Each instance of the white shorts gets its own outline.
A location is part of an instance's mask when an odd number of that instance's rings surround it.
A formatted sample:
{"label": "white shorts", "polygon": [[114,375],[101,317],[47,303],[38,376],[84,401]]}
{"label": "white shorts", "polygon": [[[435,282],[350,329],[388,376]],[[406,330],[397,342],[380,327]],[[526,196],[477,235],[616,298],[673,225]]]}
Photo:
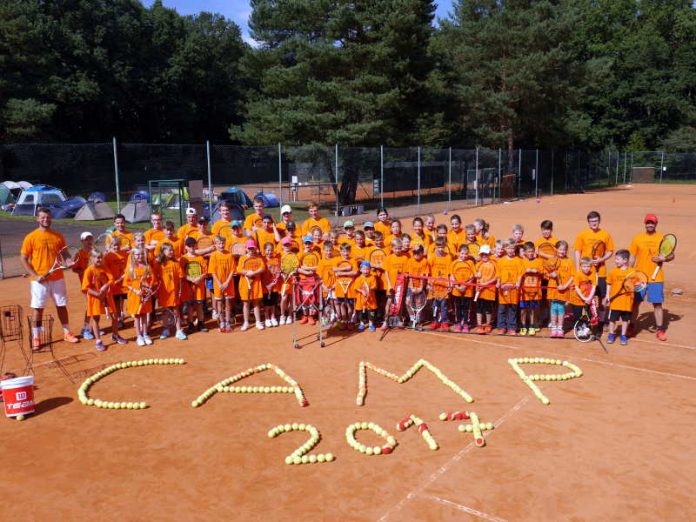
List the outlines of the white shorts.
{"label": "white shorts", "polygon": [[57,307],[62,307],[68,304],[65,280],[66,279],[62,278],[58,280],[45,281],[41,283],[35,281],[31,281],[31,302],[30,307],[36,309],[41,309],[45,308],[49,295]]}

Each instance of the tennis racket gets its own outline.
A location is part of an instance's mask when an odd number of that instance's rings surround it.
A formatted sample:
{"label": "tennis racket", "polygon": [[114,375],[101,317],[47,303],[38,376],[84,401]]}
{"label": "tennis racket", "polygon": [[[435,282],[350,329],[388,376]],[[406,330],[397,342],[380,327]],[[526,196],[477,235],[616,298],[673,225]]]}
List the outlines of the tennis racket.
{"label": "tennis racket", "polygon": [[406,300],[406,304],[412,324],[412,329],[418,329],[418,322],[422,311],[425,307],[427,303],[427,296],[425,291],[414,293],[412,291]]}
{"label": "tennis racket", "polygon": [[603,241],[599,240],[594,243],[592,248],[591,255],[592,260],[597,261],[601,259],[605,256],[606,252],[606,245]]}
{"label": "tennis racket", "polygon": [[456,289],[463,294],[466,290],[467,286],[470,285],[474,278],[474,273],[469,262],[458,260],[453,263],[452,268],[452,275],[454,276]]}
{"label": "tennis racket", "polygon": [[[589,303],[586,303],[586,305],[589,310],[590,314],[590,324],[594,325],[598,324],[597,301],[596,297],[594,295],[593,298]],[[584,299],[586,299],[590,297],[592,290],[594,285],[589,281],[583,281],[579,283],[578,288],[580,292]]]}
{"label": "tennis racket", "polygon": [[262,281],[265,287],[268,291],[270,293],[277,283],[279,279],[281,274],[280,259],[274,256],[270,258],[266,258],[266,269],[262,275]]}
{"label": "tennis racket", "polygon": [[207,235],[203,235],[198,238],[197,243],[197,250],[202,251],[210,251],[214,245],[212,236]]}
{"label": "tennis racket", "polygon": [[[661,241],[658,250],[658,254],[663,257],[667,257],[672,255],[676,249],[677,243],[677,237],[673,234],[666,234]],[[658,263],[651,277],[651,280],[655,280],[662,266],[662,263]]]}
{"label": "tennis racket", "polygon": [[220,227],[217,232],[217,235],[221,236],[227,241],[231,240],[234,236],[232,228],[229,224],[227,224]]}
{"label": "tennis racket", "polygon": [[138,286],[140,294],[140,303],[136,313],[136,315],[140,315],[146,303],[149,302],[156,293],[158,289],[159,284],[152,284],[150,280],[149,274],[146,272],[141,278]]}
{"label": "tennis racket", "polygon": [[543,266],[547,273],[555,272],[558,267],[559,261],[557,255],[557,251],[555,247],[552,243],[548,242],[544,242],[539,245],[537,252],[542,261]]}
{"label": "tennis racket", "polygon": [[538,274],[528,273],[523,276],[521,281],[522,299],[524,300],[528,300],[536,294],[536,290],[540,287],[540,279]]}
{"label": "tennis racket", "polygon": [[372,271],[378,275],[383,272],[383,268],[382,268],[387,256],[386,252],[380,248],[376,248],[372,250],[369,256],[369,261],[371,265]]}
{"label": "tennis racket", "polygon": [[291,253],[283,256],[281,260],[281,272],[283,279],[283,284],[281,290],[281,295],[285,295],[286,288],[290,279],[295,273],[300,266],[300,262],[298,257],[295,253]]}
{"label": "tennis racket", "polygon": [[[245,272],[254,272],[260,270],[264,267],[264,263],[262,258],[258,257],[248,257],[243,261],[242,266],[242,270]],[[245,274],[244,276],[248,286],[249,291],[253,290],[252,289],[252,278],[256,276],[249,276]]]}
{"label": "tennis racket", "polygon": [[186,265],[185,269],[186,277],[189,281],[193,283],[192,279],[193,280],[198,278],[203,275],[203,268],[201,264],[197,261],[189,261]]}
{"label": "tennis racket", "polygon": [[65,246],[57,253],[51,268],[44,274],[38,277],[37,281],[41,282],[51,275],[59,270],[65,270],[71,267],[75,264],[80,249],[75,247]]}
{"label": "tennis racket", "polygon": [[313,253],[307,253],[302,259],[302,268],[316,269],[319,264],[319,258],[317,254]]}
{"label": "tennis racket", "polygon": [[237,241],[232,243],[230,249],[230,253],[234,256],[238,258],[246,254],[246,249],[245,245],[243,241]]}
{"label": "tennis racket", "polygon": [[108,247],[111,242],[112,235],[109,233],[102,233],[94,240],[93,244],[94,248],[99,249],[97,250],[104,251]]}
{"label": "tennis racket", "polygon": [[623,295],[635,292],[642,292],[647,287],[648,277],[647,275],[640,271],[635,270],[628,273],[624,279],[621,290],[609,299],[609,303],[613,302],[614,300]]}
{"label": "tennis racket", "polygon": [[340,274],[347,272],[351,272],[353,269],[353,265],[348,261],[342,261],[338,263],[337,268],[340,270],[336,272],[337,281],[343,291],[345,297],[347,297],[348,291],[353,280],[352,276],[345,276]]}
{"label": "tennis racket", "polygon": [[496,267],[492,262],[482,264],[480,277],[476,287],[476,292],[474,297],[474,301],[477,301],[480,295],[481,291],[485,288],[489,288],[495,284],[496,271]]}

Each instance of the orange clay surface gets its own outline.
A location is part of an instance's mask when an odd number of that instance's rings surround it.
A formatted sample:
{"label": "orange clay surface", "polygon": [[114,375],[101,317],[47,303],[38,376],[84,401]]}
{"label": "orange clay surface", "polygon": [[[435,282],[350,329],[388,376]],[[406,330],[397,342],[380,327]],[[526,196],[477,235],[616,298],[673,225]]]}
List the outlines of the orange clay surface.
{"label": "orange clay surface", "polygon": [[[169,339],[141,349],[133,342],[98,355],[91,342],[54,345],[57,356],[77,381],[71,384],[43,353],[35,357],[38,412],[22,422],[0,418],[2,484],[0,506],[3,520],[197,520],[227,517],[244,520],[563,520],[692,519],[696,517],[693,477],[695,465],[696,343],[693,339],[694,295],[696,186],[644,185],[580,195],[559,196],[461,211],[464,223],[483,216],[497,237],[506,237],[514,223],[524,223],[529,238],[536,238],[541,219],[553,219],[558,237],[572,239],[585,225],[585,213],[595,208],[618,245],[627,246],[632,236],[641,231],[645,212],[659,214],[659,231],[675,233],[680,239],[676,260],[667,267],[668,342],[659,342],[647,327],[653,323],[647,305],[642,306],[639,333],[626,347],[611,344],[607,355],[597,343],[582,344],[569,340],[392,331],[379,343],[379,334],[332,334],[323,350],[315,340],[315,328],[297,325],[303,349],[292,349],[290,325],[268,331],[194,334],[185,342]],[[190,403],[213,383],[266,361],[278,365],[300,384],[310,404],[303,409],[292,395],[219,394],[195,410]],[[147,401],[152,407],[139,411],[103,410],[81,405],[75,393],[84,376],[111,363],[138,359],[184,357],[187,365],[120,370],[95,384],[90,397],[113,401]],[[545,407],[507,364],[511,357],[552,357],[572,361],[585,372],[581,379],[538,383],[552,403]],[[365,360],[400,375],[419,359],[424,357],[476,399],[469,405],[426,370],[400,386],[369,371],[366,406],[356,407],[359,362]],[[397,438],[398,446],[391,455],[365,456],[347,446],[345,428],[356,420],[376,422]],[[294,422],[311,423],[323,437],[312,453],[334,453],[335,462],[290,466],[283,459],[309,438],[306,432],[285,433],[271,440],[266,434],[274,425]],[[483,422],[495,423],[484,448],[474,447],[472,435],[457,431],[458,422],[439,422],[440,411],[474,410]],[[0,304],[28,304],[28,280],[16,278],[0,282]],[[394,424],[411,413],[425,420],[441,449],[431,452],[415,428],[399,433]],[[82,303],[73,274],[69,274],[71,326],[79,327]],[[20,354],[14,342],[6,345],[5,370],[21,371]],[[284,384],[267,371],[237,384],[244,385]],[[369,445],[382,445],[382,438],[363,430],[356,438]],[[561,373],[556,366],[527,366],[529,373]],[[682,296],[669,295],[675,286],[685,290]]]}

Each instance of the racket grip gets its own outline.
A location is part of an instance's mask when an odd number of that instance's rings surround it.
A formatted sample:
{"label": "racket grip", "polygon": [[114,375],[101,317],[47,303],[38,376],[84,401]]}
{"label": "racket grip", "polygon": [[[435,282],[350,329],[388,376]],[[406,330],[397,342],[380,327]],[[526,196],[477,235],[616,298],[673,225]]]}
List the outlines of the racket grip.
{"label": "racket grip", "polygon": [[651,280],[655,280],[661,268],[661,263],[658,263],[651,276]]}

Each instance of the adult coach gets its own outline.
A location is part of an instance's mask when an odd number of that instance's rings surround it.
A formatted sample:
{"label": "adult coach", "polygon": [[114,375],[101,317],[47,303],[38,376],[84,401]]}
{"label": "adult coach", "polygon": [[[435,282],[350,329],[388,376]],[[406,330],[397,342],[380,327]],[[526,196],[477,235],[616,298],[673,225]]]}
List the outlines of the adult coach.
{"label": "adult coach", "polygon": [[[629,251],[631,255],[629,265],[649,276],[648,286],[644,292],[636,293],[632,315],[632,324],[635,328],[638,311],[641,303],[645,300],[652,305],[656,326],[656,337],[661,341],[667,340],[663,314],[664,290],[664,275],[663,264],[674,259],[674,254],[664,257],[659,254],[659,246],[664,234],[657,232],[658,217],[654,214],[647,214],[644,219],[645,232],[639,234],[634,237],[629,247]],[[657,272],[654,281],[651,277],[659,263],[662,267]]]}
{"label": "adult coach", "polygon": [[[600,227],[601,221],[601,215],[596,211],[592,211],[587,214],[588,228],[580,232],[577,236],[574,243],[574,253],[576,270],[580,271],[580,262],[581,258],[585,257],[589,258],[598,276],[598,283],[596,293],[599,299],[600,307],[606,292],[606,278],[607,274],[606,261],[612,257],[615,249],[614,241],[609,233]],[[594,259],[592,255],[593,248],[600,240],[606,245],[606,250],[604,255]]]}
{"label": "adult coach", "polygon": [[308,209],[309,217],[303,223],[301,227],[301,235],[303,236],[311,235],[314,228],[319,228],[322,233],[322,239],[327,241],[329,232],[331,231],[331,225],[327,218],[319,216],[319,208],[317,203],[312,201],[308,205]]}
{"label": "adult coach", "polygon": [[186,215],[186,223],[180,226],[177,232],[177,238],[181,240],[182,242],[188,237],[189,233],[193,232],[198,230],[198,225],[197,221],[198,217],[196,208],[190,207],[186,209],[185,217]]}
{"label": "adult coach", "polygon": [[67,308],[68,300],[63,270],[59,270],[47,275],[59,253],[66,245],[63,235],[51,229],[52,219],[50,210],[46,208],[39,208],[36,219],[39,227],[27,235],[23,241],[20,254],[21,264],[30,277],[32,320],[32,350],[40,349],[40,338],[39,331],[42,321],[44,308],[49,297],[53,300],[64,332],[64,340],[71,343],[76,343],[80,340],[69,331],[69,320]]}

